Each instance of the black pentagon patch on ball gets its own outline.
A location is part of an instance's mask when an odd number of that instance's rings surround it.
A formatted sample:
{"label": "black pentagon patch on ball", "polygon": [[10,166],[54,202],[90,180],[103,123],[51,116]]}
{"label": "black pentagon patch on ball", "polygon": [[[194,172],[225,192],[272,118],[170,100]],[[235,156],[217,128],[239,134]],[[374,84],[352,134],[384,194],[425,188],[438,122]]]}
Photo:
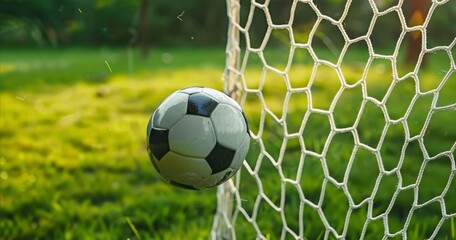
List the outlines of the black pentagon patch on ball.
{"label": "black pentagon patch on ball", "polygon": [[190,190],[199,190],[194,187],[189,185],[184,184],[171,180],[168,182],[172,185],[182,188]]}
{"label": "black pentagon patch on ball", "polygon": [[235,150],[230,149],[221,145],[218,142],[210,153],[206,158],[206,160],[209,165],[211,169],[213,174],[220,172],[228,168],[231,164],[233,160],[233,158],[235,154]]}
{"label": "black pentagon patch on ball", "polygon": [[169,130],[160,129],[152,128],[150,133],[149,142],[149,146],[153,155],[154,155],[157,160],[159,160],[170,150],[169,145],[168,134],[169,136]]}
{"label": "black pentagon patch on ball", "polygon": [[205,94],[201,93],[196,93],[198,94],[193,94],[189,96],[187,108],[187,114],[193,115],[197,115],[206,117],[210,117],[211,114],[217,106],[218,104],[214,99]]}

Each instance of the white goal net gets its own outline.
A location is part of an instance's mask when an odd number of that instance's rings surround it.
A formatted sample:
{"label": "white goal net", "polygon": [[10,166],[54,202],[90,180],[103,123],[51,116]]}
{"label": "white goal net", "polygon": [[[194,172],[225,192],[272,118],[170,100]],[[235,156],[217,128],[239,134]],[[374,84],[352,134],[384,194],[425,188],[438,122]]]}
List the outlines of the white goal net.
{"label": "white goal net", "polygon": [[456,167],[454,155],[456,144],[456,40],[454,25],[439,25],[439,21],[455,22],[456,0],[329,0],[325,1],[309,0],[226,0],[229,20],[225,77],[225,90],[243,106],[249,123],[252,138],[249,153],[240,171],[217,191],[218,203],[211,234],[212,239],[383,239],[392,238],[425,239],[455,239],[456,222]]}

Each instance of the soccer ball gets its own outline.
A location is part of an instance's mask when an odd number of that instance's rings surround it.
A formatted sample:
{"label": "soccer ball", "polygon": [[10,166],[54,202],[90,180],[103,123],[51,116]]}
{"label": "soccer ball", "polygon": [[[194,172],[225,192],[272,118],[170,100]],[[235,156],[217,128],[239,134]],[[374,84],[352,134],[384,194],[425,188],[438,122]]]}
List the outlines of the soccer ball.
{"label": "soccer ball", "polygon": [[149,156],[154,167],[165,181],[173,185],[188,189],[201,189],[216,186],[226,181],[234,175],[241,166],[249,149],[250,139],[248,124],[241,108],[235,101],[223,93],[213,89],[201,87],[191,87],[177,91],[172,94],[161,103],[151,117],[147,126],[147,146]]}

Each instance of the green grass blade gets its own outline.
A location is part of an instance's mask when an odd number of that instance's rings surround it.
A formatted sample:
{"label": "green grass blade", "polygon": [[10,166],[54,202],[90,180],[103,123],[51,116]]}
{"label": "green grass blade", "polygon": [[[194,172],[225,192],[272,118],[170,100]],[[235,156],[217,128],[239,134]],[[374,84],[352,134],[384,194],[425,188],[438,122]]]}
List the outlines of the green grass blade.
{"label": "green grass blade", "polygon": [[131,229],[134,233],[137,238],[137,239],[141,239],[141,238],[138,231],[134,225],[129,217],[125,217],[125,219],[127,223],[130,227]]}

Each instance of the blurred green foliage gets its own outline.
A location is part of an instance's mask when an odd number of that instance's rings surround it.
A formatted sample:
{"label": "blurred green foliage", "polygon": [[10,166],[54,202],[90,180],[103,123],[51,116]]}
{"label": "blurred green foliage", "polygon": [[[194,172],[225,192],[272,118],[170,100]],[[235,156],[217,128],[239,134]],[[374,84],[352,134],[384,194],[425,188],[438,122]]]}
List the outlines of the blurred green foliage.
{"label": "blurred green foliage", "polygon": [[[140,1],[108,0],[0,0],[0,43],[5,46],[61,46],[74,45],[83,46],[118,45],[136,44],[140,34],[138,28]],[[224,0],[205,1],[199,0],[170,1],[166,0],[147,0],[148,34],[151,45],[169,46],[184,45],[225,45],[228,20],[226,13],[226,4]],[[456,29],[452,24],[456,19],[456,2],[450,1],[444,5],[438,6],[430,21],[427,30],[427,39],[431,46],[449,44],[456,35]],[[402,27],[397,12],[393,11],[379,17],[375,23],[371,39],[375,47],[386,48],[394,47]],[[373,11],[368,1],[353,1],[343,24],[345,30],[350,38],[355,38],[366,33],[371,22]],[[295,12],[293,26],[295,36],[298,42],[306,41],[312,27],[317,20],[317,13],[307,4],[299,2]],[[338,29],[324,19],[316,33],[314,44],[318,46],[339,45],[342,38]],[[271,0],[268,7],[273,23],[278,24],[287,23],[290,17],[291,0]],[[261,42],[267,27],[264,12],[255,7],[252,24],[249,31],[252,43]],[[320,12],[335,19],[339,19],[342,15],[346,2],[341,0],[320,0],[315,2]],[[241,0],[240,25],[244,28],[250,9],[250,0]],[[376,1],[380,12],[398,3],[395,0]],[[402,10],[408,23],[407,1],[402,4]],[[282,38],[275,33],[274,38]],[[336,41],[328,44],[328,40]]]}
{"label": "blurred green foliage", "polygon": [[[107,0],[71,0],[67,1],[49,0],[40,1],[36,0],[1,0],[0,19],[1,32],[0,37],[2,45],[17,46],[53,46],[76,45],[80,46],[121,45],[134,44],[138,42],[139,1]],[[191,38],[196,39],[199,45],[216,44],[221,45],[225,40],[227,25],[226,9],[224,1],[211,1],[195,0],[177,1],[155,0],[149,2],[147,10],[150,40],[152,45],[167,45],[192,44]],[[181,21],[176,17],[182,14]]]}

